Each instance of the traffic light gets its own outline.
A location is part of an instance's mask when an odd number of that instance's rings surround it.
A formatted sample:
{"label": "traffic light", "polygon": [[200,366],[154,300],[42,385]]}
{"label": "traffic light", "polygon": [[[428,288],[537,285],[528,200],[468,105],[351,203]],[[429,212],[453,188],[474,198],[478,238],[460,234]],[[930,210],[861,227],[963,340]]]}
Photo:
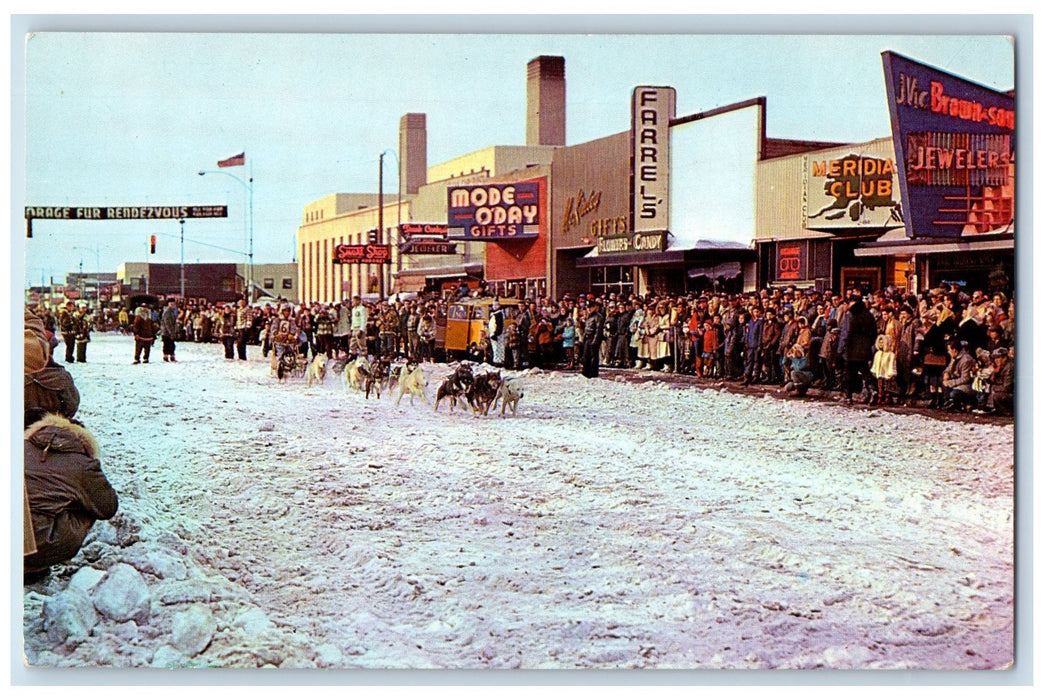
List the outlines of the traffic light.
{"label": "traffic light", "polygon": [[151,234],[150,239],[150,253],[155,254],[156,250],[156,236]]}
{"label": "traffic light", "polygon": [[375,228],[368,231],[369,239],[370,244],[378,244],[378,229]]}

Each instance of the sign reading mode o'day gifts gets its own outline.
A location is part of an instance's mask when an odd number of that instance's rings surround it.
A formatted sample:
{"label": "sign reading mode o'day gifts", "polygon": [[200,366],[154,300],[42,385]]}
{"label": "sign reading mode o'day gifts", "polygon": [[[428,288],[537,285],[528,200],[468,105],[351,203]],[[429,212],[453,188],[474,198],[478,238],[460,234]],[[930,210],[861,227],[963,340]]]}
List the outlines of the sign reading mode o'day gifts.
{"label": "sign reading mode o'day gifts", "polygon": [[510,240],[535,238],[539,235],[540,200],[538,182],[520,182],[508,184],[491,184],[454,186],[448,189],[448,230],[451,238],[474,240]]}

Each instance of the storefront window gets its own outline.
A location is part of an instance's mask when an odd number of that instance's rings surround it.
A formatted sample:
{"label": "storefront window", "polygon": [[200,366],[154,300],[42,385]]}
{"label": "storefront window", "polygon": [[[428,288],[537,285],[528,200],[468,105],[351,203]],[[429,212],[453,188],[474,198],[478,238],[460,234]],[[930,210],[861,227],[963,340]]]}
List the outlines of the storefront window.
{"label": "storefront window", "polygon": [[619,294],[630,294],[634,292],[633,273],[631,266],[614,266],[601,268],[592,268],[592,293],[598,295],[614,293]]}

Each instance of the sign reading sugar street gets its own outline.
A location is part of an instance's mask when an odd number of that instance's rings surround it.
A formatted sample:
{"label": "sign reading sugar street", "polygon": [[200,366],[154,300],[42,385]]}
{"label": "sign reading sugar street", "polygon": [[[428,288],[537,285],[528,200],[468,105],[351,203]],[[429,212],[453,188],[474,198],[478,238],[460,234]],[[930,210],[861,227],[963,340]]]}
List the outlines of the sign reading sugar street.
{"label": "sign reading sugar street", "polygon": [[25,206],[25,218],[29,220],[36,219],[69,220],[116,220],[123,219],[132,220],[210,218],[227,218],[227,205],[175,205],[171,206],[107,206],[103,207],[89,206]]}

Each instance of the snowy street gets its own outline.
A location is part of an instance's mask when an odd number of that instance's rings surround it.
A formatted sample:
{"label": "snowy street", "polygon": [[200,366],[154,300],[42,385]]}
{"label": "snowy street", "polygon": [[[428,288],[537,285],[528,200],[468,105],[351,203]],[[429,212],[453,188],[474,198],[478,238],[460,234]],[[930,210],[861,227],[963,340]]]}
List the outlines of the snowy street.
{"label": "snowy street", "polygon": [[[996,669],[1013,661],[1013,426],[955,421],[763,396],[535,371],[521,373],[525,393],[515,417],[431,408],[448,365],[426,365],[429,404],[346,392],[339,375],[309,389],[301,377],[278,385],[256,345],[248,362],[226,362],[221,346],[178,343],[176,364],[164,363],[158,341],[149,365],[132,366],[133,340],[126,336],[96,333],[88,349],[88,364],[68,365],[82,397],[79,418],[100,442],[102,467],[121,498],[115,519],[95,525],[81,554],[44,582],[25,587],[25,654],[36,666],[361,668]],[[129,621],[81,611],[83,597],[96,601],[104,573],[126,563],[144,601]]]}

